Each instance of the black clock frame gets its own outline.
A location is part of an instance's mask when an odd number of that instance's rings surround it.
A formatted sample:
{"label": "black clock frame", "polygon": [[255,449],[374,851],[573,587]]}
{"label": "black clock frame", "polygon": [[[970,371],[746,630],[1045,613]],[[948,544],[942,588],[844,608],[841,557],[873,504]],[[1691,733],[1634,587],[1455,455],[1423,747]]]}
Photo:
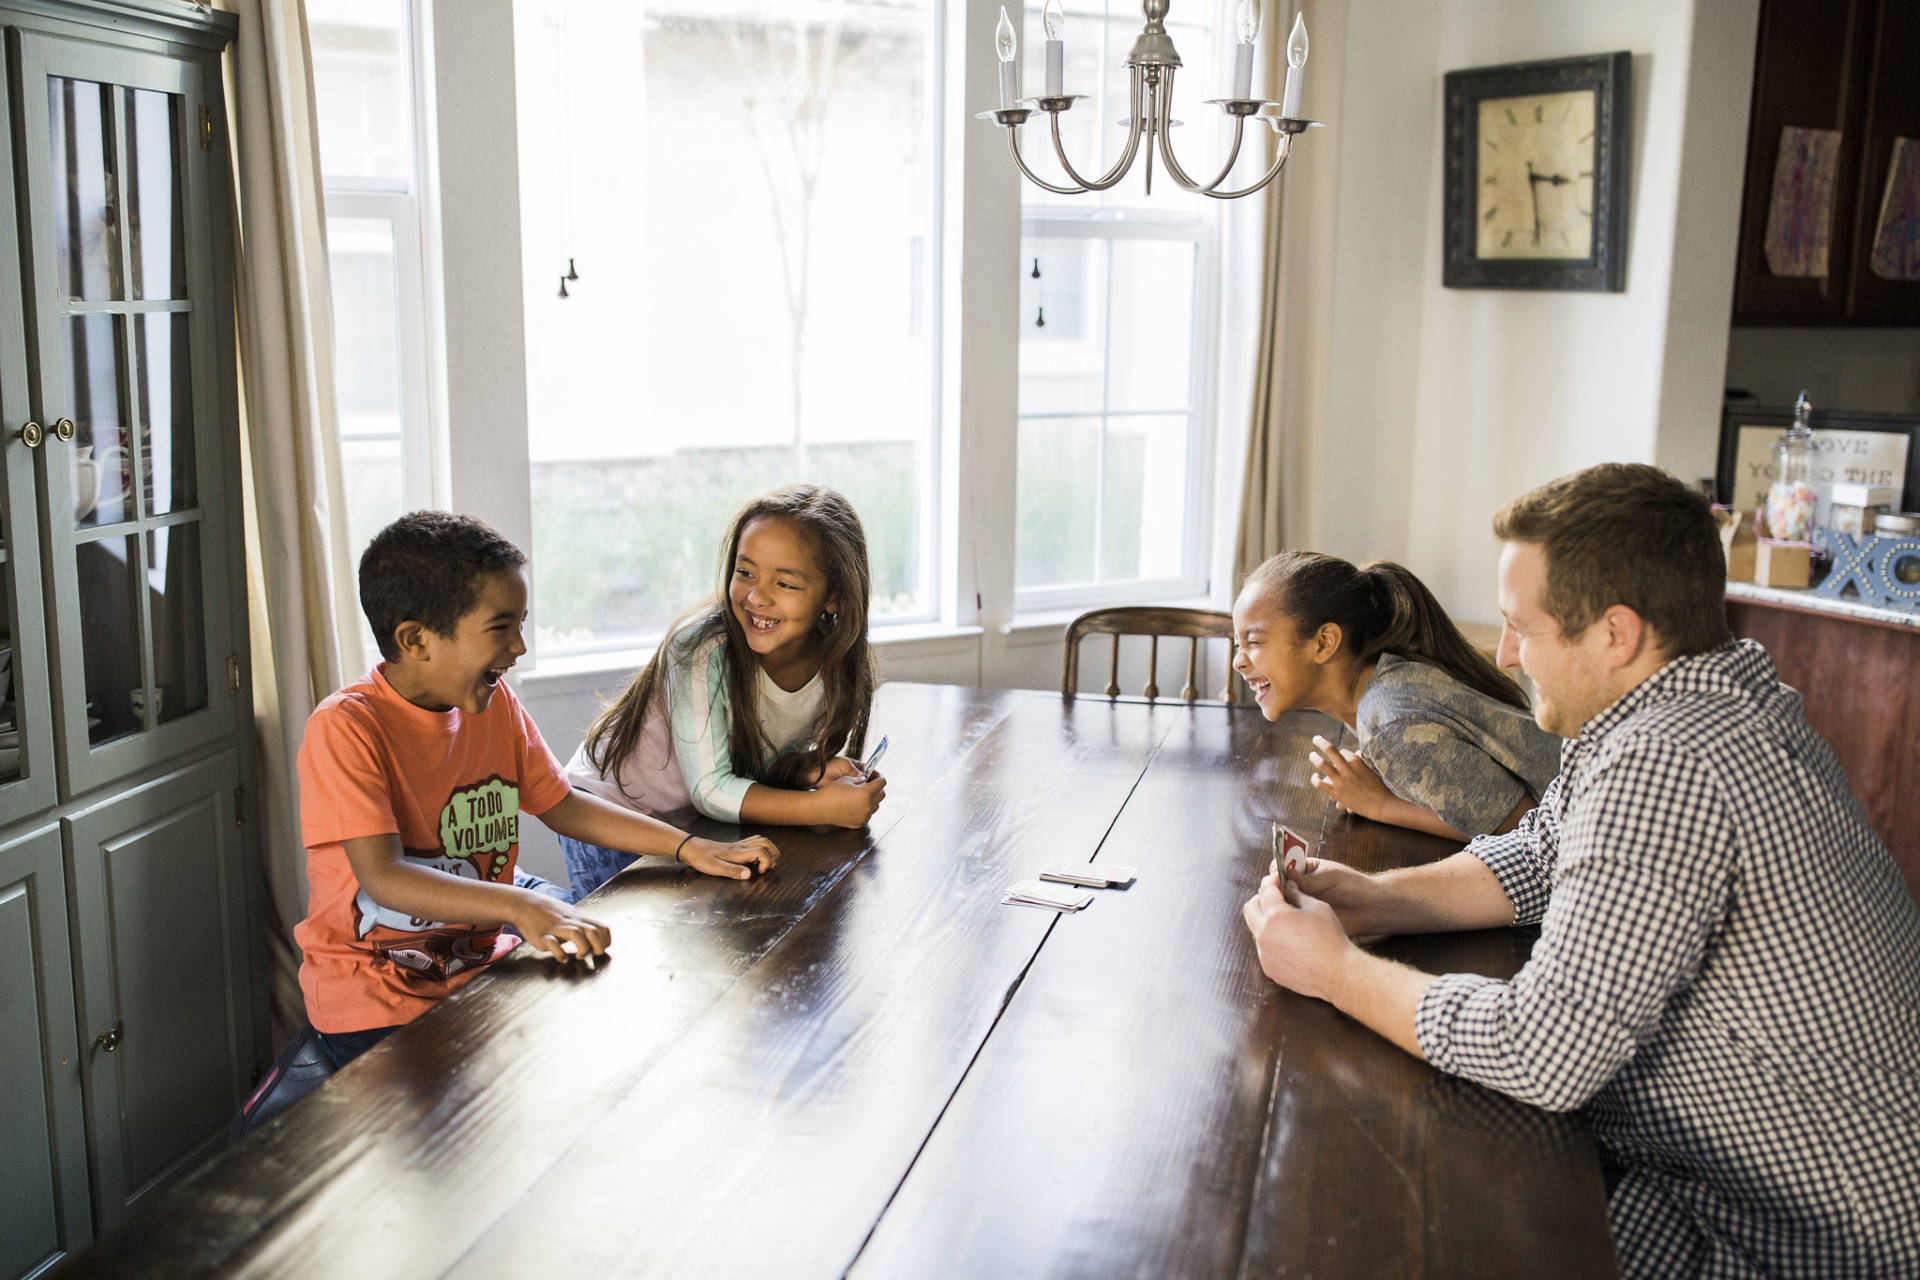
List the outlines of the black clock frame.
{"label": "black clock frame", "polygon": [[[1444,125],[1443,286],[1450,287],[1622,292],[1625,285],[1625,243],[1628,218],[1632,56],[1624,52],[1453,71],[1444,76]],[[1475,163],[1479,148],[1479,103],[1484,99],[1565,92],[1588,88],[1595,89],[1592,250],[1586,259],[1482,259],[1476,256],[1477,191]]]}

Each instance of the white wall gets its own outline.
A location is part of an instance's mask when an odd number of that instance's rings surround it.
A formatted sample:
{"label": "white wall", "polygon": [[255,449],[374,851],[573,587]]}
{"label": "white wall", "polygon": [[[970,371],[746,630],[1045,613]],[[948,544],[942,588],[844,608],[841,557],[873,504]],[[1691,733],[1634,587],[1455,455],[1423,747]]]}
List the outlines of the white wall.
{"label": "white wall", "polygon": [[[1345,555],[1401,557],[1463,620],[1493,619],[1495,547],[1488,520],[1502,502],[1547,479],[1602,460],[1658,461],[1690,479],[1711,472],[1725,355],[1757,0],[1616,0],[1604,5],[1516,0],[1354,0],[1341,112],[1342,164],[1333,351],[1319,546]],[[1451,69],[1623,50],[1633,52],[1634,100],[1626,290],[1619,294],[1444,289],[1440,282],[1442,75]]]}

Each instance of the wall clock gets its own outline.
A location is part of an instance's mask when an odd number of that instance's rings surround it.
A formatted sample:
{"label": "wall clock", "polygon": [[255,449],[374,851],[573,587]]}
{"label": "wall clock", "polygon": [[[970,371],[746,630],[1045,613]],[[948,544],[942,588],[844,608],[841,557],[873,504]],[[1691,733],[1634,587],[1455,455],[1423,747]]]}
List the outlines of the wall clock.
{"label": "wall clock", "polygon": [[1624,289],[1631,103],[1631,54],[1618,53],[1454,71],[1445,75],[1444,210],[1444,283],[1445,287],[1617,291]]}

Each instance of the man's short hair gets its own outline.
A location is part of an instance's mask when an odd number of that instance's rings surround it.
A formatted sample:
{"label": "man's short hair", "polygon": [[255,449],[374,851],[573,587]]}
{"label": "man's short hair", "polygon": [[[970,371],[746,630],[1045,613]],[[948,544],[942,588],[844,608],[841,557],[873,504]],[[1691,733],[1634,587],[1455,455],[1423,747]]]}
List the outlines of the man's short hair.
{"label": "man's short hair", "polygon": [[515,545],[486,523],[469,516],[429,510],[408,513],[384,528],[372,539],[359,561],[358,576],[360,601],[381,653],[390,662],[398,659],[395,631],[403,621],[418,621],[439,636],[453,636],[460,618],[477,605],[485,576],[524,565],[526,557]]}
{"label": "man's short hair", "polygon": [[1729,634],[1724,612],[1725,562],[1717,525],[1704,495],[1650,464],[1607,463],[1556,479],[1509,502],[1495,516],[1493,526],[1498,539],[1541,546],[1546,564],[1545,608],[1567,638],[1575,638],[1614,604],[1629,607],[1649,625],[1669,660],[1710,650],[1725,642]]}

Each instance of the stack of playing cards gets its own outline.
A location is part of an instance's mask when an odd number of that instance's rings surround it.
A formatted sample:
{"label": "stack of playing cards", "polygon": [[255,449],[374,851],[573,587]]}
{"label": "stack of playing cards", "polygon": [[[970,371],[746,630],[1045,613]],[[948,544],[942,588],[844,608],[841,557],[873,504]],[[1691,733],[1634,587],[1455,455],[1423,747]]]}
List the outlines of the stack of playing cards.
{"label": "stack of playing cards", "polygon": [[1054,863],[1045,867],[1038,876],[1041,880],[1092,888],[1127,887],[1136,877],[1137,871],[1135,867],[1086,863]]}
{"label": "stack of playing cards", "polygon": [[1093,893],[1048,884],[1038,879],[1028,879],[1011,884],[1001,902],[1008,904],[1024,905],[1064,911],[1077,911],[1087,906],[1093,899]]}

